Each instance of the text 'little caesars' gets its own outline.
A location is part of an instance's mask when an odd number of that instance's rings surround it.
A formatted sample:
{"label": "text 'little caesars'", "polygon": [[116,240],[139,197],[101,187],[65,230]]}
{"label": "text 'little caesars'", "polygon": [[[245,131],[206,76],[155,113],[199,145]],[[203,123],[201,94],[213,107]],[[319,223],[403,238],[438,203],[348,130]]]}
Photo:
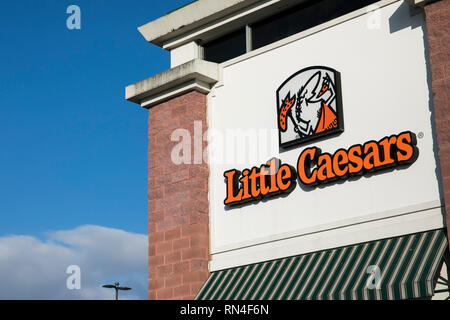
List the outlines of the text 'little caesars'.
{"label": "text 'little caesars'", "polygon": [[260,166],[249,169],[245,169],[241,172],[236,169],[229,170],[224,173],[226,185],[226,197],[223,204],[230,206],[241,204],[251,201],[257,201],[263,198],[291,192],[295,187],[297,177],[302,184],[310,186],[332,182],[339,179],[347,179],[352,176],[358,176],[385,169],[414,163],[418,156],[418,151],[415,134],[409,131],[386,137],[378,141],[369,141],[363,144],[354,145],[347,149],[338,149],[334,154],[324,153],[317,147],[305,148],[299,156],[297,163],[297,173],[294,167],[287,164],[281,164],[281,161],[275,158]]}

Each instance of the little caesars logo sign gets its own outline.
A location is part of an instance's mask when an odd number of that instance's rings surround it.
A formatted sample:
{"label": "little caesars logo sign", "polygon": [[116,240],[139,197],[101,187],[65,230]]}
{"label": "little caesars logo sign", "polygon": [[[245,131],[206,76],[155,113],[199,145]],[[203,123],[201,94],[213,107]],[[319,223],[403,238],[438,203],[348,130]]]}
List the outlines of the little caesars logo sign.
{"label": "little caesars logo sign", "polygon": [[285,81],[276,91],[277,99],[278,122],[280,146],[284,148],[296,144],[300,144],[329,134],[338,133],[343,131],[343,124],[341,94],[340,83],[340,76],[338,72],[330,68],[324,67],[311,67],[302,70],[294,74]]}
{"label": "little caesars logo sign", "polygon": [[[407,131],[401,133],[336,150],[332,153],[327,153],[316,147],[310,147],[303,150],[299,156],[295,167],[288,164],[281,164],[280,160],[274,158],[262,165],[241,170],[233,169],[224,172],[226,187],[226,196],[224,202],[226,206],[238,205],[292,192],[295,188],[297,179],[304,185],[313,187],[322,184],[332,183],[337,180],[344,180],[354,176],[359,176],[376,171],[412,164],[417,158],[419,153],[416,144],[416,137],[414,133]],[[309,67],[298,72],[287,79],[276,91],[277,99],[277,119],[279,131],[280,147],[284,148],[323,137],[343,131],[343,123],[340,81],[339,73],[331,68],[323,67]]]}

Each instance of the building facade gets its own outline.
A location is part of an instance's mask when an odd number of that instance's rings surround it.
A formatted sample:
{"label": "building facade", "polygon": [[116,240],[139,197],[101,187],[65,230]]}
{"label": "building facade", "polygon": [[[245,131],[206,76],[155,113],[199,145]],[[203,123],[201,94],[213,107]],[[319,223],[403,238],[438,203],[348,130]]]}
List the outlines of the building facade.
{"label": "building facade", "polygon": [[343,0],[197,0],[141,27],[139,31],[146,40],[171,52],[171,69],[126,87],[126,99],[149,110],[148,182],[149,238],[149,299],[449,299],[449,245],[446,225],[450,218],[450,122],[449,110],[450,84],[450,1]]}

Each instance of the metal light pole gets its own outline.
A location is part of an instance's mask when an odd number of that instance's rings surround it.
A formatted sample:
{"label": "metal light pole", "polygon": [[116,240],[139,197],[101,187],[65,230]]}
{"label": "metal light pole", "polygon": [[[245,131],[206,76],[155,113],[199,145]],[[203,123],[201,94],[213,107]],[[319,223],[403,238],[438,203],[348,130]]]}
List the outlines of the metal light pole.
{"label": "metal light pole", "polygon": [[119,286],[119,282],[115,282],[115,284],[113,285],[104,285],[101,287],[108,288],[114,288],[115,290],[115,300],[118,300],[118,294],[119,290],[131,290],[131,288],[129,287],[121,287]]}

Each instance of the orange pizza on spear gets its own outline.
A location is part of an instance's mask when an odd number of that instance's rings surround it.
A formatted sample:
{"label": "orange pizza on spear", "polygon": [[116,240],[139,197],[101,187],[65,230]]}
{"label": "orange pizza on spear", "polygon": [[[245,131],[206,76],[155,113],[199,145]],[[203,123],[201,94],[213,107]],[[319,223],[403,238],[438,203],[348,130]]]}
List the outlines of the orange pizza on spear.
{"label": "orange pizza on spear", "polygon": [[290,92],[289,92],[283,101],[283,105],[282,105],[279,117],[279,122],[280,128],[282,132],[285,132],[287,128],[287,119],[288,115],[291,115],[291,109],[294,105],[296,100],[296,96],[294,94],[294,97],[290,98]]}

